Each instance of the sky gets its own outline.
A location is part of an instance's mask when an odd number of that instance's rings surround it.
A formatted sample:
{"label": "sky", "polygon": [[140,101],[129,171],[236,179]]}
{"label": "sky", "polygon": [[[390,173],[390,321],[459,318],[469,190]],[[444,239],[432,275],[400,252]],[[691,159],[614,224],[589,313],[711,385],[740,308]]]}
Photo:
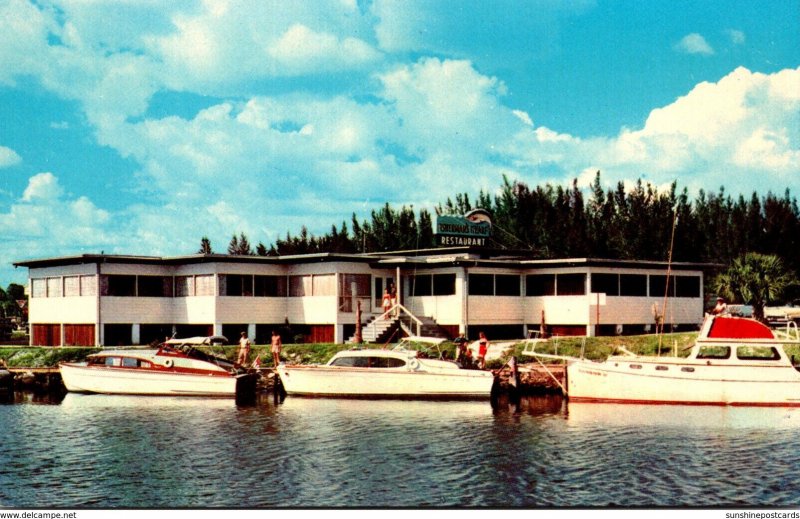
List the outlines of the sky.
{"label": "sky", "polygon": [[506,178],[533,186],[541,184],[589,186],[598,170],[606,188],[641,180],[660,188],[676,182],[691,193],[724,191],[732,195],[800,193],[800,0],[742,1],[623,0],[330,0],[297,1],[155,0],[0,0],[0,286],[26,282],[27,270],[11,264],[28,259],[94,253],[170,256],[196,253],[205,235],[216,252],[225,252],[232,234],[246,233],[250,242],[269,245],[304,226],[320,235],[356,215],[363,220],[386,203],[429,210],[460,193],[496,192]]}

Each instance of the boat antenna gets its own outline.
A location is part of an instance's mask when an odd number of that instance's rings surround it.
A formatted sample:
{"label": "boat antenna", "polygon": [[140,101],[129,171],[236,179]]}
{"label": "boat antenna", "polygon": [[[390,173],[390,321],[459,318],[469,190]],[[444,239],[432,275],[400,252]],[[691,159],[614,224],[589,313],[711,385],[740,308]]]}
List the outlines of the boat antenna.
{"label": "boat antenna", "polygon": [[671,271],[671,267],[675,234],[675,230],[677,225],[678,217],[677,206],[673,210],[674,214],[672,226],[670,244],[668,253],[667,270],[665,288],[664,300],[662,308],[662,313],[659,326],[660,326],[658,345],[658,355],[660,356],[662,346],[664,327],[666,321],[667,303],[669,294]]}

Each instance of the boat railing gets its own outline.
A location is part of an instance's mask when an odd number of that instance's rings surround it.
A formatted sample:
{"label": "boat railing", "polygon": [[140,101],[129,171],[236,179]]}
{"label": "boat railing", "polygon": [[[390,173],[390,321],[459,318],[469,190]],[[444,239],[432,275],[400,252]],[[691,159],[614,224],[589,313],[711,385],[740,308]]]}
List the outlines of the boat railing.
{"label": "boat railing", "polygon": [[800,343],[800,330],[796,322],[792,320],[788,320],[784,329],[777,329],[773,330],[773,334],[775,335],[777,339],[794,343]]}

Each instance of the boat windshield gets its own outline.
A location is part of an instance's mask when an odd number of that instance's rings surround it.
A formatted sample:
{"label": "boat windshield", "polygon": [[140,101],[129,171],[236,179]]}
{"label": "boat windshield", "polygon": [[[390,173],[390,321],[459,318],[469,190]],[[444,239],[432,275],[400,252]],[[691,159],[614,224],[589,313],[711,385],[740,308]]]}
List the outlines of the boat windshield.
{"label": "boat windshield", "polygon": [[401,359],[390,357],[378,357],[355,356],[351,357],[340,357],[334,360],[330,366],[349,367],[372,368],[395,368],[405,366],[405,362]]}

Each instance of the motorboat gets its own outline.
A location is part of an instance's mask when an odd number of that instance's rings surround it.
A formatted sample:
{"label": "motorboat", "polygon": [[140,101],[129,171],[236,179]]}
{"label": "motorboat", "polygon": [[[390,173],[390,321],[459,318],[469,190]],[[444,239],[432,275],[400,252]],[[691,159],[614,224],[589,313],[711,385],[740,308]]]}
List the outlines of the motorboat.
{"label": "motorboat", "polygon": [[800,406],[800,367],[794,365],[794,357],[787,352],[786,347],[800,347],[800,336],[796,326],[779,335],[767,326],[753,319],[725,316],[706,316],[697,339],[686,357],[672,356],[642,356],[627,352],[623,355],[613,355],[601,362],[580,358],[540,353],[534,355],[540,359],[559,359],[566,362],[566,380],[562,388],[570,402],[614,402],[619,403],[754,406]]}
{"label": "motorboat", "polygon": [[324,365],[289,365],[282,363],[276,369],[287,395],[375,398],[425,398],[468,399],[489,398],[495,378],[490,371],[463,369],[457,363],[432,357],[412,347],[414,343],[437,347],[444,339],[409,337],[391,349],[351,349],[338,352]]}
{"label": "motorboat", "polygon": [[166,340],[158,349],[139,350],[135,349],[107,350],[88,356],[87,361],[78,363],[60,363],[60,370],[63,382],[69,392],[137,395],[208,396],[233,397],[244,391],[254,390],[257,375],[246,371],[223,357],[202,351],[197,347],[228,342],[221,336]]}

